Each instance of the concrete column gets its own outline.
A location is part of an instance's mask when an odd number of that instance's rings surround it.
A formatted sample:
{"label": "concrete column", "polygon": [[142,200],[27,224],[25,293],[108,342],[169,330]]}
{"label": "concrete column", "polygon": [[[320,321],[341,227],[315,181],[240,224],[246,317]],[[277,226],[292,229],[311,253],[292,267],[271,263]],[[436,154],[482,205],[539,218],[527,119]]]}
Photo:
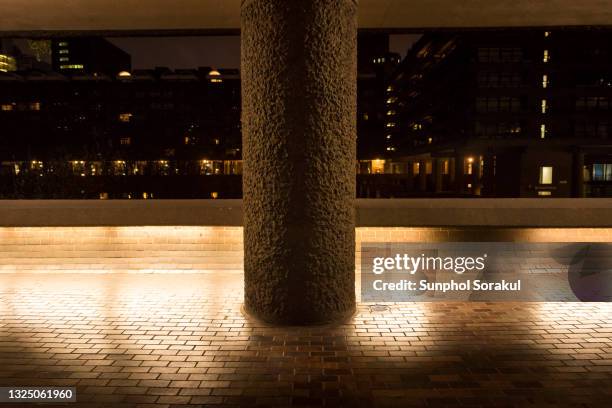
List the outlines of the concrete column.
{"label": "concrete column", "polygon": [[585,154],[580,151],[575,151],[573,159],[573,168],[574,178],[573,176],[574,184],[574,197],[585,197],[584,186],[584,170],[583,172],[584,164],[584,158]]}
{"label": "concrete column", "polygon": [[242,0],[241,41],[243,153],[244,165],[243,184],[244,226],[245,310],[256,317],[273,323],[306,324],[337,321],[351,315],[355,308],[355,223],[354,219],[356,136],[356,71],[357,5],[354,0]]}
{"label": "concrete column", "polygon": [[434,172],[435,188],[435,192],[438,193],[443,191],[443,173],[444,159],[435,159],[434,162],[434,169],[433,167]]}
{"label": "concrete column", "polygon": [[414,164],[413,160],[408,162],[407,175],[407,190],[412,193],[415,189],[414,188]]}
{"label": "concrete column", "polygon": [[472,193],[477,194],[475,195],[480,195],[480,189],[481,181],[480,174],[481,170],[480,161],[480,155],[474,155],[474,160],[472,164]]}
{"label": "concrete column", "polygon": [[420,160],[419,163],[419,191],[424,192],[427,190],[427,180],[426,165],[426,161],[424,160]]}
{"label": "concrete column", "polygon": [[454,162],[454,178],[455,192],[459,194],[464,194],[464,170],[465,172],[464,163],[464,155],[456,155]]}

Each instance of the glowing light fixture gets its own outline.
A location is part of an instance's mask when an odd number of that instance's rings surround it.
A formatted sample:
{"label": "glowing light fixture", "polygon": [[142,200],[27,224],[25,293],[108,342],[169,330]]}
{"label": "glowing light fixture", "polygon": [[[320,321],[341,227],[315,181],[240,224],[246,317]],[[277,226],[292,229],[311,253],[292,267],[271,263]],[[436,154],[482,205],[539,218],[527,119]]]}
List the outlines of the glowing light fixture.
{"label": "glowing light fixture", "polygon": [[212,83],[222,83],[223,81],[220,77],[221,75],[219,71],[215,69],[212,69],[208,74],[209,81]]}

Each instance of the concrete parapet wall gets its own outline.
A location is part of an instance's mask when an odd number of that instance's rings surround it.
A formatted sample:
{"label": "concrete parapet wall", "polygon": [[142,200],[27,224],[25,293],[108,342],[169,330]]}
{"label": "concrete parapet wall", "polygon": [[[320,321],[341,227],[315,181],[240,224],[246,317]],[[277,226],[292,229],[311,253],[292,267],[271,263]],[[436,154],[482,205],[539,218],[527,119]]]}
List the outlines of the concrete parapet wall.
{"label": "concrete parapet wall", "polygon": [[[526,199],[356,199],[356,223],[357,227],[546,227],[612,227],[612,199]],[[242,200],[18,200],[2,200],[0,204],[0,227],[71,226],[242,226]]]}
{"label": "concrete parapet wall", "polygon": [[[123,272],[243,272],[243,252],[242,227],[208,226],[129,226],[125,227],[0,227],[0,273],[23,272],[93,272],[100,273]],[[463,242],[486,241],[550,242],[612,242],[612,228],[526,228],[404,227],[357,227],[356,232],[356,265],[359,270],[361,242]]]}
{"label": "concrete parapet wall", "polygon": [[[241,272],[243,268],[242,200],[170,200],[166,201],[0,201],[0,272],[199,272],[206,271]],[[356,264],[359,268],[361,242],[455,242],[498,241],[534,242],[612,242],[612,199],[580,199],[538,200],[524,199],[502,200],[416,200],[357,200]]]}

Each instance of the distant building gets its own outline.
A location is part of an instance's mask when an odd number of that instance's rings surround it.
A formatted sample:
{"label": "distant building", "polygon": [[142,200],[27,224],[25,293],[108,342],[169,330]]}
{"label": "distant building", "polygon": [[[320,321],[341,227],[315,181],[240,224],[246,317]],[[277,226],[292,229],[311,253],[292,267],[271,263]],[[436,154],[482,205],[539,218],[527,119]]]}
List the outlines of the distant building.
{"label": "distant building", "polygon": [[451,33],[430,33],[423,36],[414,46],[388,83],[387,114],[384,155],[378,162],[363,162],[369,172],[392,173],[380,178],[365,194],[384,196],[432,196],[555,197],[612,196],[612,38],[611,31],[588,30],[544,31],[504,30]]}
{"label": "distant building", "polygon": [[[66,74],[33,70],[0,74],[0,122],[4,137],[0,139],[0,198],[241,198],[241,175],[242,171],[240,74],[238,70],[216,69],[207,67],[191,70],[175,70],[159,67],[151,70],[122,71],[114,76],[98,73],[73,72]],[[384,106],[384,98],[372,102],[371,98],[384,94],[384,80],[375,76],[360,77],[358,87],[365,95],[359,98],[359,112],[375,112]],[[358,129],[360,145],[369,130],[373,139],[381,139],[383,119],[382,115],[374,113],[372,122],[361,120]],[[378,123],[367,129],[365,123]],[[369,93],[367,89],[375,89],[377,93]]]}
{"label": "distant building", "polygon": [[384,133],[385,119],[385,90],[389,76],[397,67],[400,61],[400,55],[389,52],[389,34],[383,33],[360,32],[358,36],[358,110],[357,114],[358,148],[358,156],[362,158],[375,158],[383,148],[384,143],[382,137]]}
{"label": "distant building", "polygon": [[96,37],[71,37],[67,38],[53,39],[51,47],[52,66],[54,71],[66,74],[94,73],[114,76],[123,71],[131,71],[131,59],[130,55],[104,38]]}
{"label": "distant building", "polygon": [[3,129],[0,141],[0,198],[236,198],[241,196],[241,178],[240,79],[238,70],[220,70],[204,67],[196,70],[172,70],[166,69],[124,71],[114,76],[97,73],[84,73],[65,75],[55,72],[28,71],[0,74],[0,123]]}

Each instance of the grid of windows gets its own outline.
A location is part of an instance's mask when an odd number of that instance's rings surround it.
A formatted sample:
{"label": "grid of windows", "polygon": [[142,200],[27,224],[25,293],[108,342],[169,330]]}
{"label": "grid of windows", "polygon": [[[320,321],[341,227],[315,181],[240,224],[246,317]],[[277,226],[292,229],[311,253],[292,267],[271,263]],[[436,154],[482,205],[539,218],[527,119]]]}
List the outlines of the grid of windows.
{"label": "grid of windows", "polygon": [[478,86],[481,88],[514,88],[522,86],[522,78],[520,73],[514,72],[482,72],[478,74]]}
{"label": "grid of windows", "polygon": [[610,110],[611,106],[610,101],[610,97],[598,96],[590,96],[588,97],[580,97],[576,99],[576,110],[579,111],[607,110]]}
{"label": "grid of windows", "polygon": [[478,97],[476,100],[476,111],[479,113],[504,112],[519,112],[521,108],[520,98],[510,97]]}
{"label": "grid of windows", "polygon": [[497,47],[483,47],[478,49],[478,62],[521,62],[523,55],[522,49],[518,47],[505,47],[501,48]]}
{"label": "grid of windows", "polygon": [[599,121],[580,121],[575,123],[574,127],[575,137],[594,138],[610,138],[612,135],[612,121],[608,120],[601,120]]}
{"label": "grid of windows", "polygon": [[592,179],[594,181],[612,181],[612,164],[608,163],[603,164],[593,164]]}

